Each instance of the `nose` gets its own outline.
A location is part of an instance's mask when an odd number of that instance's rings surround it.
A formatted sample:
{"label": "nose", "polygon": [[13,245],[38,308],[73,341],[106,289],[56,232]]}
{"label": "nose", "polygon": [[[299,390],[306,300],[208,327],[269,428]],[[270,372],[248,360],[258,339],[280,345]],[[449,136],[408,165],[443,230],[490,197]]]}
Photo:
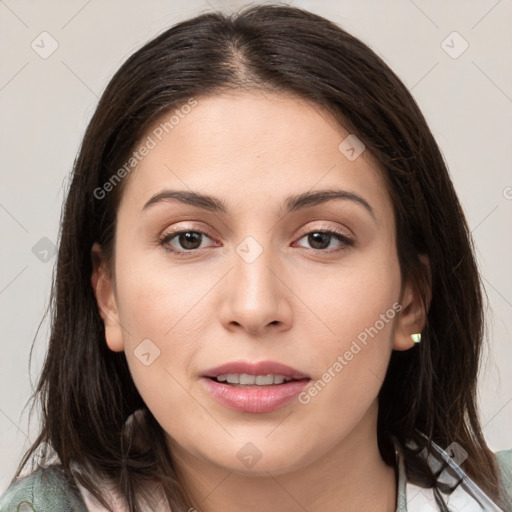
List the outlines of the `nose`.
{"label": "nose", "polygon": [[228,330],[245,330],[250,336],[262,336],[287,330],[291,327],[292,315],[291,299],[293,295],[286,283],[286,278],[283,274],[282,268],[277,262],[277,258],[271,254],[271,250],[263,247],[253,240],[249,239],[247,245],[240,244],[232,259],[232,269],[223,281],[221,290],[222,304],[220,314],[220,320]]}

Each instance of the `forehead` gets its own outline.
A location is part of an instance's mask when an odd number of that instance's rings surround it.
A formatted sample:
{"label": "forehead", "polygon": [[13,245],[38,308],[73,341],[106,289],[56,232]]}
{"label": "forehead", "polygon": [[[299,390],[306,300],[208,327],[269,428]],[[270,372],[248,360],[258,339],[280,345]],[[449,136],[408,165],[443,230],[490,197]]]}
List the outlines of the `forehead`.
{"label": "forehead", "polygon": [[129,177],[121,202],[141,209],[150,196],[165,188],[196,191],[227,198],[226,202],[234,208],[244,206],[248,199],[261,202],[261,207],[276,198],[303,193],[308,190],[342,187],[348,191],[363,194],[384,208],[389,201],[378,163],[366,150],[354,159],[354,152],[346,153],[347,146],[354,145],[353,136],[326,110],[317,105],[293,96],[245,92],[201,97],[188,102],[190,108],[177,106],[158,118],[141,139],[135,150],[146,145],[146,150]]}

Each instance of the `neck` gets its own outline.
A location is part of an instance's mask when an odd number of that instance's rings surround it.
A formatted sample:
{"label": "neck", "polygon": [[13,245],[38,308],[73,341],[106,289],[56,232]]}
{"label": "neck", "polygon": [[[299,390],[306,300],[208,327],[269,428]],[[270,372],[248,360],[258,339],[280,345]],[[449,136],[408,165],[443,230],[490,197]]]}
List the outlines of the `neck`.
{"label": "neck", "polygon": [[377,445],[376,424],[377,404],[373,410],[368,412],[370,421],[363,421],[351,433],[325,454],[306,466],[294,471],[272,474],[268,470],[264,476],[253,476],[222,468],[180,450],[174,444],[172,454],[180,479],[194,500],[191,506],[202,512],[237,512],[241,510],[256,512],[263,510],[270,512],[286,511],[309,512],[359,512],[364,509],[386,512],[396,512],[397,486],[394,468],[386,465],[382,459]]}

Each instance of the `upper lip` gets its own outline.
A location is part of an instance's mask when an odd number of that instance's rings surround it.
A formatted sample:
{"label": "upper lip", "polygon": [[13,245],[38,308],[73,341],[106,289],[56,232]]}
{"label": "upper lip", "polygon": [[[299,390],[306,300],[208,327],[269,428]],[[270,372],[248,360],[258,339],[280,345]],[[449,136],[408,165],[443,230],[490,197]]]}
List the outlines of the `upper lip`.
{"label": "upper lip", "polygon": [[203,375],[205,377],[213,378],[220,375],[231,374],[265,375],[271,374],[276,375],[280,375],[297,380],[309,378],[309,376],[298,370],[284,364],[272,361],[261,361],[257,362],[241,361],[232,361],[207,370]]}

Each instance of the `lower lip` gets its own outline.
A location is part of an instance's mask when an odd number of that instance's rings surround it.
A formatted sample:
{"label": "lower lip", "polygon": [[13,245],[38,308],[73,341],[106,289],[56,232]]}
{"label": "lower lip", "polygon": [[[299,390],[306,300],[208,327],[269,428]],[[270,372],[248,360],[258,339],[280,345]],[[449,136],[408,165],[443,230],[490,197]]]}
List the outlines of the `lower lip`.
{"label": "lower lip", "polygon": [[210,394],[221,404],[233,410],[254,413],[264,413],[273,411],[285,405],[299,395],[309,381],[308,379],[300,380],[276,385],[266,386],[252,386],[244,387],[232,386],[228,384],[221,383],[209,378],[203,378],[206,387]]}

